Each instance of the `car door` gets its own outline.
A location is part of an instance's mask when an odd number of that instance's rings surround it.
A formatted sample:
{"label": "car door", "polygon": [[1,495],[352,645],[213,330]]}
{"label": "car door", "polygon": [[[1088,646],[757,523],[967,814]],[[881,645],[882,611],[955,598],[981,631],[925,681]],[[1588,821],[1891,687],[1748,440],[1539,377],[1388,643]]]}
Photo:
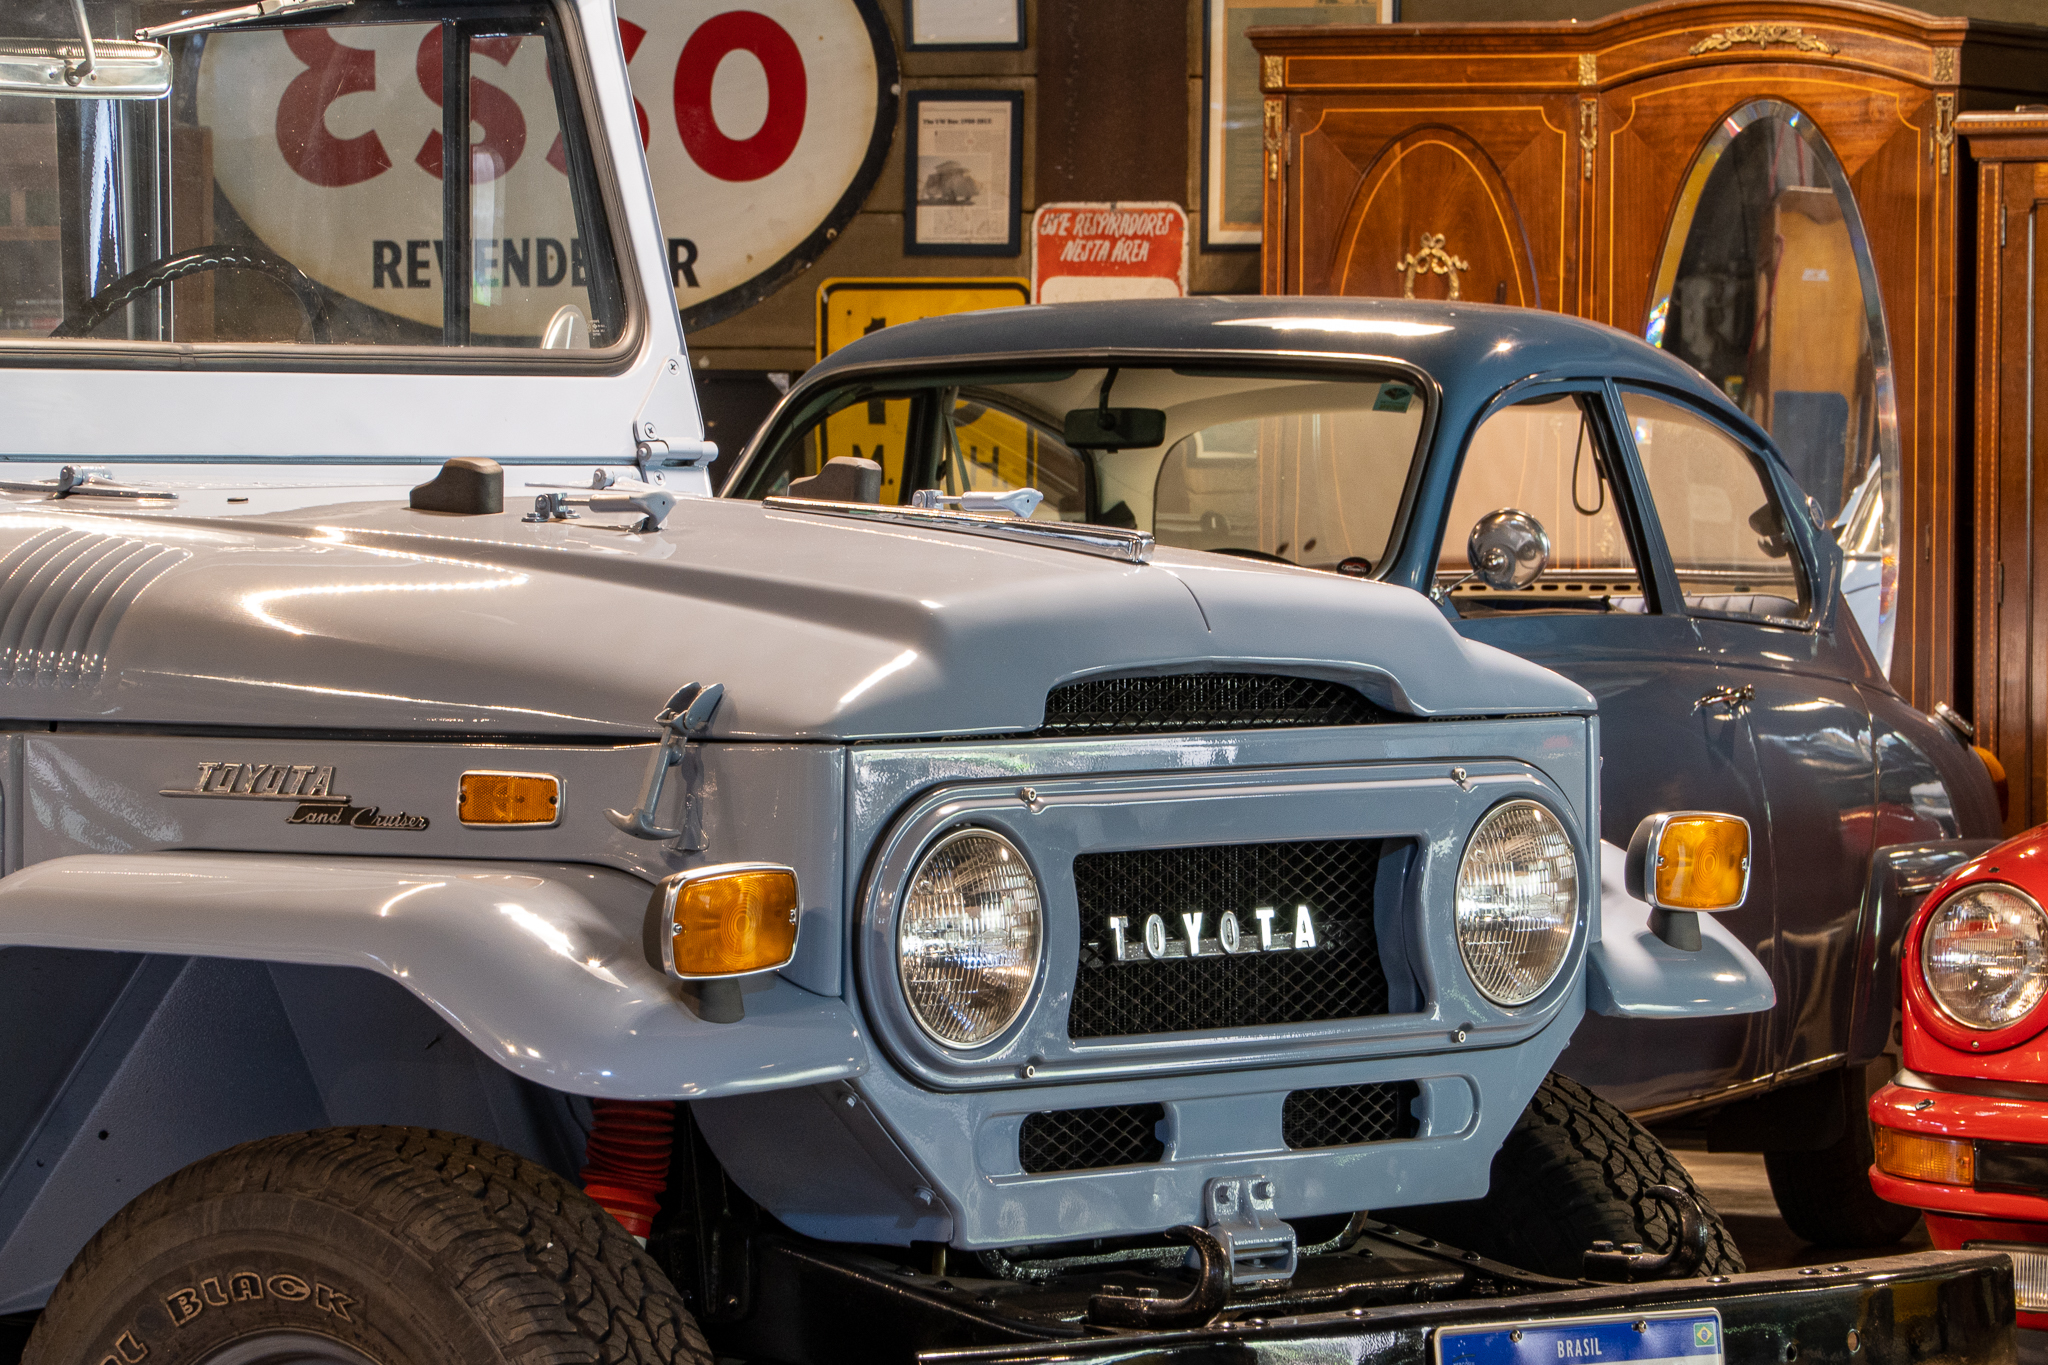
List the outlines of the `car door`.
{"label": "car door", "polygon": [[[1724,683],[1718,662],[1704,653],[1692,620],[1677,605],[1678,587],[1641,512],[1647,498],[1603,385],[1525,386],[1508,392],[1481,415],[1465,445],[1439,538],[1435,593],[1463,634],[1550,667],[1587,687],[1601,704],[1602,842],[1624,848],[1640,819],[1656,811],[1701,807],[1746,815],[1760,835],[1768,824],[1748,732],[1734,713],[1693,703]],[[1652,1023],[1588,1016],[1559,1068],[1631,1110],[1653,1108],[1771,1075],[1770,1014]],[[1544,526],[1551,544],[1550,565],[1531,586],[1501,593],[1469,578],[1466,538],[1478,518],[1509,507],[1531,514]],[[1770,894],[1757,894],[1721,920],[1768,963],[1776,935]]]}
{"label": "car door", "polygon": [[1705,709],[1747,729],[1768,816],[1755,833],[1752,896],[1769,895],[1776,917],[1774,952],[1758,956],[1770,965],[1779,994],[1776,1068],[1780,1079],[1841,1061],[1854,994],[1855,943],[1877,816],[1872,715],[1855,683],[1871,680],[1871,666],[1846,612],[1829,613],[1837,572],[1814,538],[1802,535],[1805,496],[1749,443],[1706,410],[1677,397],[1621,385],[1616,393],[1682,603],[1723,691]]}

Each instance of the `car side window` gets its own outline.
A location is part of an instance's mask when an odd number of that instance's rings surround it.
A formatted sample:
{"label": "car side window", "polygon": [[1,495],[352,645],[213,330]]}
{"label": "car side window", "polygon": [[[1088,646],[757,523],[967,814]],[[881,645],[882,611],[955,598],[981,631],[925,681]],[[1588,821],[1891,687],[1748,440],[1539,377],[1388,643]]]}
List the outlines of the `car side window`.
{"label": "car side window", "polygon": [[1624,391],[1622,399],[1654,506],[1688,612],[1770,621],[1801,621],[1811,613],[1811,595],[1803,565],[1787,530],[1787,512],[1775,496],[1756,456],[1718,425],[1678,404],[1642,393]]}
{"label": "car side window", "polygon": [[[1437,580],[1463,615],[1562,610],[1644,612],[1646,608],[1637,561],[1617,499],[1599,426],[1592,420],[1589,395],[1564,394],[1527,400],[1497,409],[1483,420],[1468,444],[1437,555]],[[1502,592],[1470,577],[1467,541],[1479,519],[1507,509],[1523,512],[1541,524],[1550,542],[1549,566],[1526,588]]]}

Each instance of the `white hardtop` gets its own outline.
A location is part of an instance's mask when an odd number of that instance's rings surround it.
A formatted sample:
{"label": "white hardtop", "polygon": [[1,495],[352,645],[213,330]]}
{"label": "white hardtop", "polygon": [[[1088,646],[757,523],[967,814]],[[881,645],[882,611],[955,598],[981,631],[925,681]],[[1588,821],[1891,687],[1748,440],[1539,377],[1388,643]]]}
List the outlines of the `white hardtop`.
{"label": "white hardtop", "polygon": [[[527,484],[591,484],[594,466],[616,477],[644,477],[682,493],[709,494],[707,446],[667,269],[613,5],[607,0],[563,0],[534,7],[534,31],[569,55],[541,76],[573,68],[588,145],[587,166],[618,265],[618,316],[608,348],[554,349],[556,339],[456,347],[205,343],[137,333],[132,314],[122,338],[50,339],[47,324],[0,331],[0,479],[16,483],[56,479],[62,466],[103,468],[111,482],[175,491],[181,513],[269,512],[306,502],[299,489],[318,490],[318,502],[400,496],[453,456],[487,457],[505,465],[508,506],[527,500]],[[434,8],[381,13],[375,0],[300,19],[310,32],[353,36],[344,25],[383,18],[355,41],[373,45],[401,27],[496,32],[463,23],[461,0]],[[43,99],[58,147],[84,108],[87,122],[154,117],[182,125],[194,103],[176,88],[160,100]],[[212,39],[217,53],[259,38],[281,50],[285,37],[261,25],[165,39],[171,47]],[[343,97],[326,110],[316,135],[363,134]],[[392,138],[388,182],[417,175],[404,132]],[[207,128],[207,166],[226,178],[230,155],[220,128]],[[118,263],[131,268],[180,246],[173,232]],[[0,92],[0,119],[19,116],[36,94]],[[385,72],[384,83],[417,100],[409,69]],[[128,39],[112,22],[93,0],[97,37]],[[381,296],[351,299],[334,292],[341,308],[365,314]],[[525,150],[529,165],[549,150],[542,142]],[[590,225],[585,195],[574,221]],[[236,225],[257,217],[244,204]]]}

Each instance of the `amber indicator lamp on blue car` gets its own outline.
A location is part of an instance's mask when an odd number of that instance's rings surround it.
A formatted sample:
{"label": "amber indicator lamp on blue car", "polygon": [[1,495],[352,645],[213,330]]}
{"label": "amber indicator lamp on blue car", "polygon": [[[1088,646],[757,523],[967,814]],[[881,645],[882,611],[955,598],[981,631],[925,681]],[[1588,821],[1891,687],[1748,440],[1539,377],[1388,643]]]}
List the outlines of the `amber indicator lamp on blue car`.
{"label": "amber indicator lamp on blue car", "polygon": [[1738,909],[1746,900],[1751,868],[1751,832],[1746,818],[1708,810],[1655,813],[1640,822],[1630,841],[1625,864],[1626,892],[1651,906],[1651,928],[1665,943],[1688,952],[1702,947],[1697,915]]}
{"label": "amber indicator lamp on blue car", "polygon": [[458,812],[461,823],[468,826],[523,828],[548,827],[559,822],[561,811],[561,783],[558,777],[547,774],[471,770],[460,775]]}
{"label": "amber indicator lamp on blue car", "polygon": [[787,866],[762,863],[731,863],[695,869],[671,875],[657,886],[647,909],[644,946],[650,961],[671,976],[697,985],[699,1015],[710,1022],[735,1022],[744,1015],[736,978],[780,969],[793,959],[799,931],[800,900],[796,873]]}

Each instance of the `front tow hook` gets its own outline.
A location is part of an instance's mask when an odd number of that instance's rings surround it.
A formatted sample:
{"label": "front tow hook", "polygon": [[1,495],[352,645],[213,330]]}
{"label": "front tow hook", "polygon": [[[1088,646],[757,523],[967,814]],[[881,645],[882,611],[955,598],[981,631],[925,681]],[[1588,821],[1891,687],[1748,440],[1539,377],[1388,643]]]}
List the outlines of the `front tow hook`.
{"label": "front tow hook", "polygon": [[1583,1255],[1582,1272],[1584,1279],[1612,1283],[1630,1283],[1689,1277],[1705,1262],[1707,1250],[1707,1228],[1695,1196],[1670,1185],[1656,1185],[1645,1190],[1645,1194],[1671,1208],[1679,1223],[1677,1241],[1670,1253],[1647,1254],[1639,1243],[1626,1243],[1619,1247],[1608,1241],[1595,1242]]}
{"label": "front tow hook", "polygon": [[1228,1302],[1232,1281],[1231,1260],[1220,1240],[1203,1228],[1189,1223],[1169,1229],[1163,1234],[1166,1240],[1193,1245],[1200,1259],[1199,1279],[1186,1296],[1177,1298],[1135,1297],[1103,1294],[1090,1297],[1088,1321],[1107,1326],[1170,1328],[1206,1325]]}

